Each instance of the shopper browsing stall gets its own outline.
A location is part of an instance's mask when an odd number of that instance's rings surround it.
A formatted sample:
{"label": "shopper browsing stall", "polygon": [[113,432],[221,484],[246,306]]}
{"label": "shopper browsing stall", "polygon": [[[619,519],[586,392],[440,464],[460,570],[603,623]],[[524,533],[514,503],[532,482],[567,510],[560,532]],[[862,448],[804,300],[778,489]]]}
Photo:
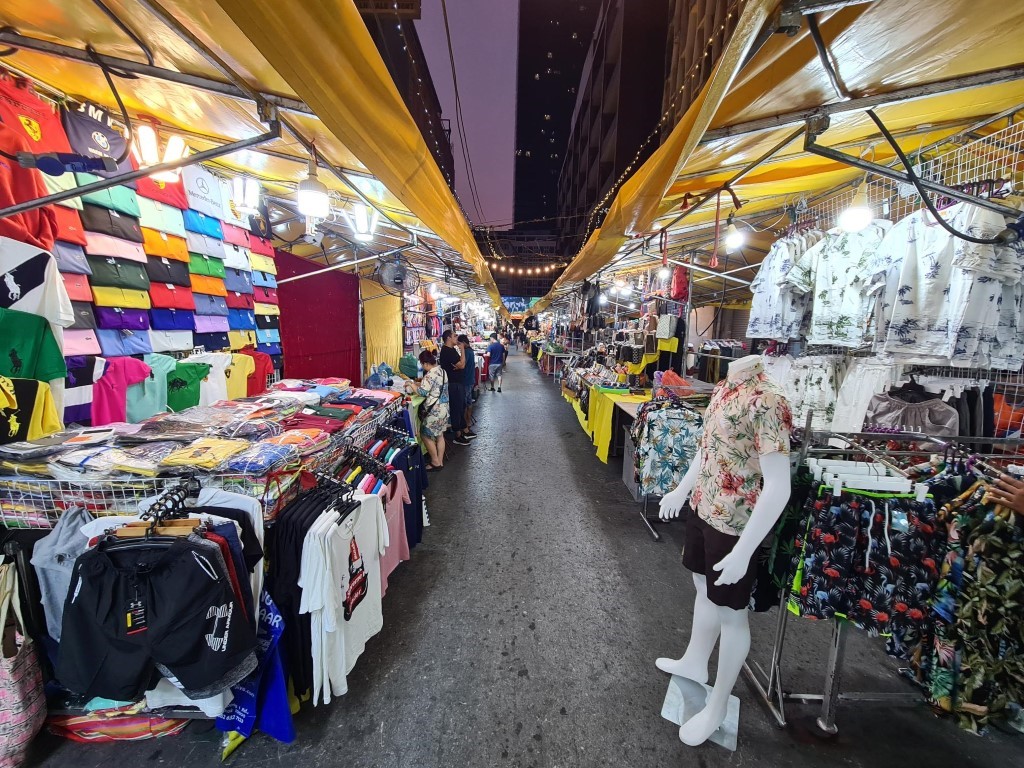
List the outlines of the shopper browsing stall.
{"label": "shopper browsing stall", "polygon": [[439,366],[433,352],[425,350],[418,356],[425,373],[418,388],[418,394],[426,398],[420,408],[420,433],[430,458],[429,471],[440,469],[443,465],[445,450],[445,442],[444,433],[449,426],[450,412],[450,387],[448,373]]}
{"label": "shopper browsing stall", "polygon": [[463,433],[466,427],[465,418],[465,406],[462,383],[466,363],[462,348],[457,342],[453,329],[447,329],[442,336],[442,345],[439,358],[440,366],[448,376],[451,420],[451,428],[454,434],[453,444],[464,446],[469,445],[469,441]]}
{"label": "shopper browsing stall", "polygon": [[464,436],[469,440],[475,439],[477,435],[471,428],[473,421],[473,407],[474,403],[473,392],[475,384],[475,374],[476,368],[475,353],[471,346],[468,336],[461,333],[458,337],[458,343],[462,350],[465,362],[465,366],[463,370],[464,376],[462,380],[463,394],[465,405],[464,411],[465,415],[465,427]]}

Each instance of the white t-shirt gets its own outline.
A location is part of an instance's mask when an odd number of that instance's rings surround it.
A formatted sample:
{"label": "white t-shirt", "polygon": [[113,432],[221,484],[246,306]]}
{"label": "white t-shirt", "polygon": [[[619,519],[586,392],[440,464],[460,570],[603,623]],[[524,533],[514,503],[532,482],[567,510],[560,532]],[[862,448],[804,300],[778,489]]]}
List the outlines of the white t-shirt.
{"label": "white t-shirt", "polygon": [[182,362],[209,364],[211,368],[206,378],[201,382],[199,406],[208,406],[218,401],[228,399],[227,380],[226,372],[232,361],[230,353],[205,353],[188,357]]}
{"label": "white t-shirt", "polygon": [[340,525],[340,535],[332,546],[332,553],[341,559],[340,580],[335,576],[336,582],[342,585],[342,605],[340,617],[345,636],[346,672],[351,672],[364,649],[367,641],[381,631],[383,625],[380,560],[387,534],[387,523],[383,505],[379,496],[371,495],[360,498],[360,508],[349,515]]}
{"label": "white t-shirt", "polygon": [[223,206],[221,196],[221,190],[218,178],[200,164],[183,167],[182,178],[188,203],[190,208],[219,220],[223,217]]}

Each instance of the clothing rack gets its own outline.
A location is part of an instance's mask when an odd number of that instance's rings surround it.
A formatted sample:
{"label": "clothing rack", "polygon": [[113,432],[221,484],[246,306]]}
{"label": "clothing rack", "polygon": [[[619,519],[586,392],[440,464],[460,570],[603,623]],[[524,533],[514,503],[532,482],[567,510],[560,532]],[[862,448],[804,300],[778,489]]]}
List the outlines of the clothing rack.
{"label": "clothing rack", "polygon": [[[782,659],[789,616],[790,590],[784,587],[778,605],[779,611],[772,651],[767,672],[757,661],[745,661],[743,667],[744,674],[760,696],[779,727],[787,726],[785,703],[820,703],[821,707],[815,723],[823,734],[833,736],[839,732],[836,722],[837,709],[840,702],[878,703],[888,705],[916,703],[922,701],[920,692],[858,692],[842,691],[842,675],[849,625],[846,621],[834,620],[828,656],[825,667],[823,693],[797,693],[785,691],[782,682]],[[912,442],[926,441],[961,458],[969,458],[973,455],[956,443],[915,432],[881,433],[840,433],[828,431],[812,431],[809,426],[813,414],[807,413],[804,444],[799,454],[799,465],[804,464],[809,453],[850,454],[865,454],[877,460],[881,454],[864,446],[861,439],[880,439]],[[843,448],[828,447],[814,448],[811,443],[822,438],[846,440],[848,447]],[[977,442],[993,442],[1024,447],[1024,439],[975,438]],[[907,472],[886,460],[881,463],[905,476]],[[979,465],[998,474],[1000,470],[978,461]],[[907,451],[918,456],[928,450]],[[890,451],[886,451],[887,456],[895,455]]]}

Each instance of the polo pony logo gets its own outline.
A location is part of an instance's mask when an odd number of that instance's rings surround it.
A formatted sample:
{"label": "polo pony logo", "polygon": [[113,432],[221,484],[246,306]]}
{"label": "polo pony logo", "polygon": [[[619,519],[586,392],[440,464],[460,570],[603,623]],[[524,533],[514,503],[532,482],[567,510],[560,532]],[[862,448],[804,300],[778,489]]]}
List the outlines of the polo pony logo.
{"label": "polo pony logo", "polygon": [[17,418],[17,413],[13,413],[8,416],[8,428],[9,430],[8,437],[16,437],[20,428],[20,423]]}
{"label": "polo pony logo", "polygon": [[40,124],[32,118],[23,115],[19,115],[18,118],[26,132],[35,142],[41,141],[42,135]]}
{"label": "polo pony logo", "polygon": [[16,349],[11,348],[9,351],[9,358],[11,362],[11,371],[13,376],[17,377],[21,372],[23,365],[23,363]]}
{"label": "polo pony logo", "polygon": [[18,301],[21,297],[21,288],[11,273],[6,273],[4,276],[4,281],[8,291],[9,299],[14,302]]}

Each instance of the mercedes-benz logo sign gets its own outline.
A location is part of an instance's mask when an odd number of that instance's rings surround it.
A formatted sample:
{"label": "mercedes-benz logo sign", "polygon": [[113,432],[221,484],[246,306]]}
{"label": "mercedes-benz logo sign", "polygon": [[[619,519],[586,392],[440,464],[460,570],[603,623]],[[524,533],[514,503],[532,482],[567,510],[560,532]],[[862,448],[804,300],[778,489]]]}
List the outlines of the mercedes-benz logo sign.
{"label": "mercedes-benz logo sign", "polygon": [[204,178],[201,177],[197,179],[197,186],[200,191],[204,194],[209,194],[210,190],[208,183]]}

